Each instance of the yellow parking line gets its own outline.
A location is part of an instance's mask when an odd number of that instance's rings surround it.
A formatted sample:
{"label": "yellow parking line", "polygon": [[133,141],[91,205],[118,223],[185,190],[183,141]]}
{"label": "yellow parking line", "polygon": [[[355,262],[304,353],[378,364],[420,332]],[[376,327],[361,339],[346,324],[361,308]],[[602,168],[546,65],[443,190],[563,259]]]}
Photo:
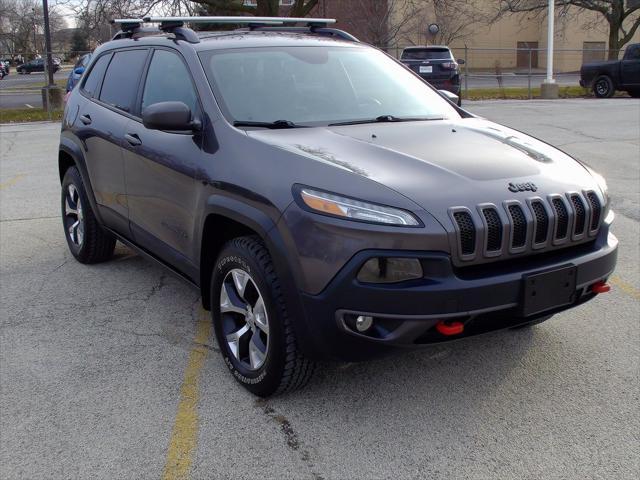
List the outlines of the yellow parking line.
{"label": "yellow parking line", "polygon": [[617,276],[610,277],[610,282],[615,286],[627,294],[636,299],[640,300],[640,291],[632,285],[626,282]]}
{"label": "yellow parking line", "polygon": [[199,375],[202,368],[208,351],[207,344],[211,331],[211,323],[208,313],[200,307],[194,345],[190,353],[181,389],[181,394],[170,443],[167,453],[163,476],[164,480],[188,479],[192,462],[192,457],[197,443],[198,427],[198,402],[199,396],[198,385]]}
{"label": "yellow parking line", "polygon": [[0,189],[3,189],[9,187],[13,185],[25,176],[24,174],[18,174],[4,183],[0,183]]}

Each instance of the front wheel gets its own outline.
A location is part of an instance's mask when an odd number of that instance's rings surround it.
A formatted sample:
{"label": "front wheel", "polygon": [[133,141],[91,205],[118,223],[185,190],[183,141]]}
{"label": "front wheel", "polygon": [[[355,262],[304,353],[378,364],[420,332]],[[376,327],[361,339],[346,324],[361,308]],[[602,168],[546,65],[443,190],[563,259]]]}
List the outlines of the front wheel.
{"label": "front wheel", "polygon": [[251,392],[262,397],[294,390],[304,386],[313,374],[314,364],[303,356],[298,347],[294,331],[293,319],[290,318],[285,305],[284,296],[269,253],[258,236],[234,238],[225,245],[212,271],[211,292],[212,318],[215,335],[225,362],[235,379]]}
{"label": "front wheel", "polygon": [[615,89],[612,81],[610,77],[606,75],[600,75],[595,81],[593,85],[593,90],[596,97],[601,98],[608,98],[612,97],[615,92]]}

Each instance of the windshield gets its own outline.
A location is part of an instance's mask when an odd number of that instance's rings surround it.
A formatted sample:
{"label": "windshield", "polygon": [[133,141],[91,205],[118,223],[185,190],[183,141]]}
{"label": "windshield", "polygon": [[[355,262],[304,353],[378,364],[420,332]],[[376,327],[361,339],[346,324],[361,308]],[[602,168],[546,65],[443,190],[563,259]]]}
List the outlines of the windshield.
{"label": "windshield", "polygon": [[200,57],[219,104],[230,122],[272,122],[283,120],[298,125],[312,126],[351,121],[374,119],[381,116],[398,118],[435,119],[459,117],[457,111],[421,80],[384,54],[372,48],[351,47],[260,47],[200,52]]}
{"label": "windshield", "polygon": [[407,49],[403,51],[401,58],[404,60],[422,60],[433,59],[437,60],[441,59],[444,60],[448,60],[453,59],[450,50],[445,48],[438,49],[431,48],[429,49]]}

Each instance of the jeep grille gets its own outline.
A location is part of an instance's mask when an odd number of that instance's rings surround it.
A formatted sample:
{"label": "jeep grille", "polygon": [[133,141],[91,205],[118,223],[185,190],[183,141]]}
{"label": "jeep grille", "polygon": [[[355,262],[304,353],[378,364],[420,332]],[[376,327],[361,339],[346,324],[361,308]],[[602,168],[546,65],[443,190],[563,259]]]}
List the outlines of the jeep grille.
{"label": "jeep grille", "polygon": [[455,207],[450,210],[454,222],[458,256],[463,261],[473,260],[479,257],[503,257],[509,254],[518,254],[537,250],[544,251],[563,245],[570,245],[580,243],[596,235],[602,221],[602,207],[600,199],[593,190],[585,193],[571,192],[564,195],[559,194],[551,195],[547,198],[533,197],[526,200],[508,200],[501,206],[490,204],[480,204],[474,209],[466,207]]}

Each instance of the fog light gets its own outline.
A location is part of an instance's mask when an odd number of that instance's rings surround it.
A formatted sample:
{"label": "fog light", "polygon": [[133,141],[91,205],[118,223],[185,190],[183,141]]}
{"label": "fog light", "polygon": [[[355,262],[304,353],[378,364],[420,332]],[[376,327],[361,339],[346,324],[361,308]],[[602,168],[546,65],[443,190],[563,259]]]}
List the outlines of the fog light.
{"label": "fog light", "polygon": [[356,320],[356,329],[360,332],[364,332],[366,331],[372,326],[373,322],[373,318],[370,316],[358,316]]}
{"label": "fog light", "polygon": [[359,272],[357,278],[359,281],[367,283],[395,283],[413,279],[417,279],[423,277],[423,271],[419,260],[414,258],[398,258],[379,257],[369,259],[362,267]]}

